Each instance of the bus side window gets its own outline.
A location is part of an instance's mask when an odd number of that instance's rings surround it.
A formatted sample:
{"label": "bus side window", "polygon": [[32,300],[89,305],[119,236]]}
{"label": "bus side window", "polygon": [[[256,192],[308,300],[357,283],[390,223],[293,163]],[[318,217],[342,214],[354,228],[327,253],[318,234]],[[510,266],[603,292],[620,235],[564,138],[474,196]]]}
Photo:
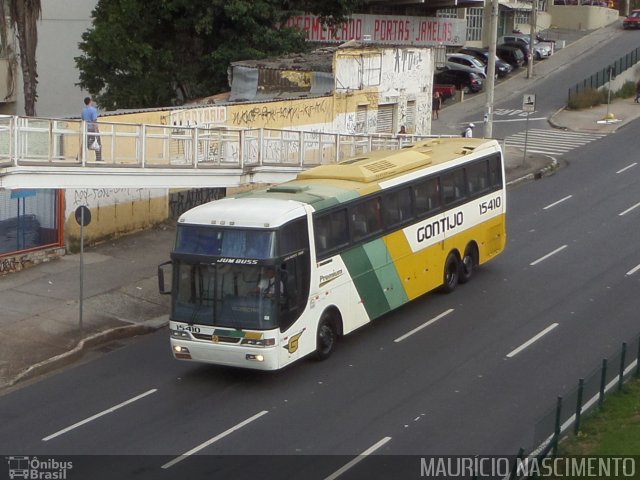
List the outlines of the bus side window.
{"label": "bus side window", "polygon": [[484,191],[488,188],[488,168],[486,160],[482,160],[473,164],[472,164],[465,168],[468,187],[468,191],[470,195]]}
{"label": "bus side window", "polygon": [[439,178],[435,177],[428,179],[422,183],[415,186],[414,188],[416,215],[419,217],[423,216],[440,206],[440,201],[439,197],[440,193],[439,182]]}
{"label": "bus side window", "polygon": [[489,179],[491,187],[502,187],[502,177],[501,158],[499,155],[495,155],[495,156],[489,159]]}
{"label": "bus side window", "polygon": [[449,172],[442,175],[442,181],[443,201],[445,205],[454,203],[464,198],[466,191],[464,179],[464,171],[461,167],[457,169]]}
{"label": "bus side window", "polygon": [[347,231],[347,212],[345,208],[314,218],[314,232],[318,254],[320,255],[326,252],[347,244],[348,242]]}
{"label": "bus side window", "polygon": [[401,223],[411,217],[411,192],[409,188],[405,188],[388,194],[382,198],[383,218],[385,227],[391,227]]}

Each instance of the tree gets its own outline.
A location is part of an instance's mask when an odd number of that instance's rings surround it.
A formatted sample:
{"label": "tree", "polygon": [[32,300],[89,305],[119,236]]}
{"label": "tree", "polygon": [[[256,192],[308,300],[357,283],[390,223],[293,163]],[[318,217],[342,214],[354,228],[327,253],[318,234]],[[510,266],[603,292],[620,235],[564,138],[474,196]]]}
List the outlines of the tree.
{"label": "tree", "polygon": [[320,15],[329,23],[343,20],[362,0],[100,0],[92,13],[93,26],[83,34],[79,46],[83,54],[75,59],[80,75],[79,85],[93,95],[100,106],[106,109],[166,106],[228,90],[227,70],[231,62],[246,59],[259,59],[291,52],[303,52],[306,47],[302,32],[289,28],[276,28],[293,15],[305,10]]}
{"label": "tree", "polygon": [[34,116],[37,97],[37,74],[36,51],[38,38],[37,33],[37,22],[41,16],[41,0],[0,0],[0,27],[2,38],[2,42],[6,49],[8,42],[8,30],[13,29],[17,34],[20,56],[19,54],[24,87],[25,113],[28,116]]}

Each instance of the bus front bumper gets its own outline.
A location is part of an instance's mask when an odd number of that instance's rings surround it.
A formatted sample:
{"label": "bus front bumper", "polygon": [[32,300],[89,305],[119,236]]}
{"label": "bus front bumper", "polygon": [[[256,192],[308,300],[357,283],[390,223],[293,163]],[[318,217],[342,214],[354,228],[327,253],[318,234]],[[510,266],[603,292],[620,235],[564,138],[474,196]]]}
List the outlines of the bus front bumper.
{"label": "bus front bumper", "polygon": [[254,348],[242,346],[220,344],[171,338],[170,341],[171,348],[174,358],[181,360],[245,368],[263,370],[275,370],[279,368],[278,355],[277,347],[270,347]]}

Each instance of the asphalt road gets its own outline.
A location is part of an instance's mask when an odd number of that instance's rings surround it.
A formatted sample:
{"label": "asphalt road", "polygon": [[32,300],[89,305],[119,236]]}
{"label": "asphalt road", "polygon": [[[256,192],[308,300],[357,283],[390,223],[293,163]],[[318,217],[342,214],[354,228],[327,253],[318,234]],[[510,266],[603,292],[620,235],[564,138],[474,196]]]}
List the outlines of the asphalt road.
{"label": "asphalt road", "polygon": [[[167,331],[115,344],[92,360],[0,397],[0,451],[4,455],[37,455],[42,459],[58,455],[73,455],[74,468],[66,478],[333,478],[420,478],[420,455],[515,455],[519,447],[532,448],[536,421],[554,407],[556,397],[574,388],[578,378],[587,375],[640,329],[637,319],[640,271],[630,274],[640,263],[640,165],[636,165],[638,120],[610,136],[567,153],[568,167],[545,179],[511,188],[508,195],[509,245],[504,254],[478,271],[474,279],[450,295],[430,294],[345,338],[329,361],[318,363],[306,360],[276,373],[246,371],[173,361],[169,353]],[[440,316],[437,320],[406,338],[402,336]],[[362,453],[384,454],[365,458]]]}
{"label": "asphalt road", "polygon": [[[344,339],[335,355],[324,363],[304,361],[277,373],[264,373],[177,362],[170,357],[166,330],[117,346],[109,353],[0,398],[0,414],[3,420],[0,451],[12,455],[102,455],[91,462],[93,468],[107,464],[110,471],[150,478],[228,472],[237,478],[277,466],[278,478],[299,478],[301,468],[305,478],[327,478],[368,448],[387,455],[481,454],[514,455],[519,447],[531,447],[535,422],[553,406],[556,396],[575,387],[576,382],[639,330],[637,321],[639,273],[626,275],[640,263],[639,206],[640,179],[634,150],[638,121],[608,137],[569,154],[569,167],[544,180],[515,187],[509,193],[509,246],[503,255],[477,272],[476,277],[451,295],[430,294]],[[378,478],[384,467],[377,458],[354,465],[339,478]],[[402,478],[420,477],[415,459],[408,459]],[[398,342],[402,335],[446,312],[450,312],[427,327]],[[556,323],[542,338],[514,354],[521,345]],[[197,453],[220,456],[178,457],[200,446]]]}

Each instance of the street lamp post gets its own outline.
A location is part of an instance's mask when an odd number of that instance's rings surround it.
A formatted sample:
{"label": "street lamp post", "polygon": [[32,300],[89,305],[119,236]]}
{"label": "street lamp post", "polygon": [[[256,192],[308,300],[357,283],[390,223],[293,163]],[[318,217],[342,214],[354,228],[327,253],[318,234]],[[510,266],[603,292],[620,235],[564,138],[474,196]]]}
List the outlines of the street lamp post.
{"label": "street lamp post", "polygon": [[492,129],[495,80],[495,71],[496,49],[497,38],[498,16],[498,0],[491,0],[490,30],[489,51],[489,59],[487,67],[486,96],[485,122],[484,125],[484,138],[490,138],[493,136]]}

